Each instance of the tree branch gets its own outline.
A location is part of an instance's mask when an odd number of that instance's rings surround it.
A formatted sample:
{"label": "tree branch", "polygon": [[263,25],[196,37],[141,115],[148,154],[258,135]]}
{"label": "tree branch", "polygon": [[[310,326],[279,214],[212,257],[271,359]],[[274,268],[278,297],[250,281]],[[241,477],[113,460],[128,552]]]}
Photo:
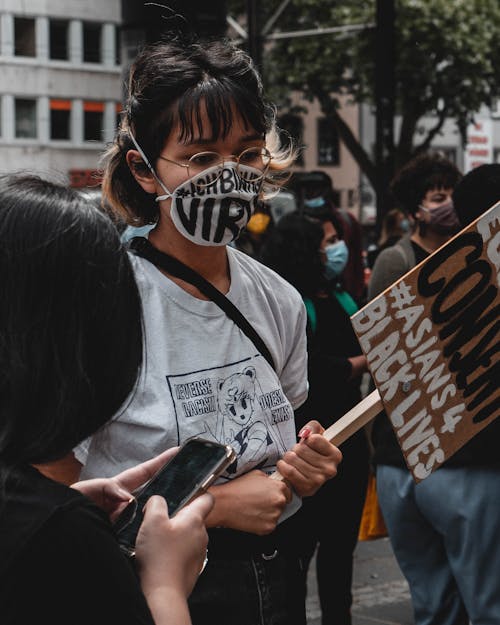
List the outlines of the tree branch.
{"label": "tree branch", "polygon": [[413,155],[416,155],[428,149],[431,143],[435,136],[439,133],[443,126],[446,120],[447,116],[445,107],[441,112],[438,118],[438,121],[434,127],[429,130],[427,136],[423,142],[415,147],[413,151]]}
{"label": "tree branch", "polygon": [[403,108],[403,112],[402,121],[400,129],[396,152],[396,168],[398,168],[405,164],[409,159],[412,152],[413,144],[413,139],[417,123],[419,117],[413,107],[411,105]]}
{"label": "tree branch", "polygon": [[366,176],[375,190],[377,187],[376,167],[365,150],[348,125],[340,115],[337,109],[334,99],[327,93],[320,89],[314,89],[313,91],[319,102],[323,114],[331,119],[335,126],[341,139],[359,166],[361,170]]}

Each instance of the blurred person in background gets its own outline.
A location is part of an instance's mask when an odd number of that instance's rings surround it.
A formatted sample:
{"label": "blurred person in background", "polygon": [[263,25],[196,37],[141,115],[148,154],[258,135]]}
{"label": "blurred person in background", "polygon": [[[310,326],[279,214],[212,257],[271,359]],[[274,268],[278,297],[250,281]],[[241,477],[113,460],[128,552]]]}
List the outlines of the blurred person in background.
{"label": "blurred person in background", "polygon": [[[335,212],[316,219],[297,212],[282,217],[264,245],[261,260],[290,282],[303,297],[308,314],[307,330],[309,395],[304,408],[304,421],[296,423],[299,429],[311,414],[327,428],[361,400],[361,379],[367,368],[366,358],[362,353],[349,318],[359,308],[343,285],[343,275],[347,262],[349,251],[343,239],[343,222]],[[303,507],[296,516],[301,528],[302,543],[305,563],[308,568],[317,546],[316,570],[323,625],[350,625],[351,621],[353,553],[356,545],[368,478],[369,457],[368,444],[364,430],[360,430],[340,446],[343,456],[336,478],[323,486],[314,496],[303,502]]]}
{"label": "blurred person in background", "polygon": [[261,200],[258,204],[255,211],[247,224],[233,244],[236,248],[255,258],[259,256],[262,247],[266,239],[274,225],[274,220],[268,203]]}
{"label": "blurred person in background", "polygon": [[343,281],[350,294],[360,306],[366,302],[366,290],[362,238],[362,229],[359,222],[352,213],[339,207],[338,193],[335,191],[331,177],[323,171],[311,171],[303,183],[303,192],[298,196],[302,198],[302,209],[304,214],[321,219],[335,211],[342,223],[344,241],[349,251],[349,257],[343,273]]}
{"label": "blurred person in background", "polygon": [[[500,623],[500,543],[497,536],[500,523],[500,461],[498,451],[500,436],[500,423],[498,419],[487,426],[428,477],[417,485],[409,472],[392,428],[384,412],[375,418],[373,430],[374,455],[378,497],[395,555],[410,588],[416,625],[475,625]],[[500,165],[480,167],[463,177],[453,164],[437,154],[424,154],[409,163],[397,173],[391,187],[397,202],[414,217],[416,224],[414,232],[380,254],[375,263],[369,290],[370,297],[374,297],[448,241],[500,198]]]}
{"label": "blurred person in background", "polygon": [[414,229],[405,235],[394,245],[380,253],[375,262],[370,281],[368,296],[369,301],[446,242],[454,234],[459,230],[460,225],[452,201],[452,191],[462,176],[456,166],[438,153],[426,153],[417,157],[397,172],[391,184],[391,192],[398,206],[415,221]]}
{"label": "blurred person in background", "polygon": [[395,208],[388,211],[384,217],[381,234],[376,246],[370,248],[367,254],[367,259],[368,267],[372,269],[375,261],[380,252],[396,243],[406,234],[410,231],[411,225],[410,220],[402,210]]}

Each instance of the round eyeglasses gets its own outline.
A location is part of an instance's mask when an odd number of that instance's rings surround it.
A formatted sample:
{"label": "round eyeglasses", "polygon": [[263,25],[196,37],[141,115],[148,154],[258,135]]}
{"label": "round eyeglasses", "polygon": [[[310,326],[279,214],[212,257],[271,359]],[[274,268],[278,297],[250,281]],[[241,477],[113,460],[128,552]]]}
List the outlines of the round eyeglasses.
{"label": "round eyeglasses", "polygon": [[[203,173],[207,168],[218,167],[213,176],[210,176],[210,181],[206,182],[202,180],[195,182],[196,186],[203,188],[211,185],[221,176],[225,163],[230,160],[236,160],[236,172],[243,179],[254,182],[261,180],[266,174],[272,158],[271,153],[265,148],[260,148],[250,147],[241,152],[238,156],[234,155],[229,155],[225,157],[218,153],[210,151],[202,152],[193,155],[184,163],[179,162],[160,155],[159,158],[173,164],[186,168],[189,179]],[[250,167],[261,172],[259,176],[255,171],[250,172],[244,167]]]}

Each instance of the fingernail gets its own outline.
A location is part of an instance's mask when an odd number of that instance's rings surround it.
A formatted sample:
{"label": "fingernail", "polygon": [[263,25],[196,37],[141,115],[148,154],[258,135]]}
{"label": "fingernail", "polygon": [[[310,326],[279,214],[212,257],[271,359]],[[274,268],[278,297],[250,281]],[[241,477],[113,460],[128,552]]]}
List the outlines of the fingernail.
{"label": "fingernail", "polygon": [[305,440],[306,439],[310,436],[311,432],[311,428],[307,426],[307,427],[302,428],[299,433],[299,436],[301,440]]}
{"label": "fingernail", "polygon": [[128,501],[129,502],[133,500],[134,498],[130,493],[125,490],[121,488],[118,488],[116,492],[121,498]]}

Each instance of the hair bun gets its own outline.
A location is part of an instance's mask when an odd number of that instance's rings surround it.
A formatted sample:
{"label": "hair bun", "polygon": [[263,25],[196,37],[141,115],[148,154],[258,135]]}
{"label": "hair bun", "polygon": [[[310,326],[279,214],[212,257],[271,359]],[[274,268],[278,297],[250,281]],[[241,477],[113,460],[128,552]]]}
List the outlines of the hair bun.
{"label": "hair bun", "polygon": [[130,120],[137,116],[139,113],[141,106],[139,101],[134,95],[130,95],[128,99],[127,106],[127,116],[129,120]]}

